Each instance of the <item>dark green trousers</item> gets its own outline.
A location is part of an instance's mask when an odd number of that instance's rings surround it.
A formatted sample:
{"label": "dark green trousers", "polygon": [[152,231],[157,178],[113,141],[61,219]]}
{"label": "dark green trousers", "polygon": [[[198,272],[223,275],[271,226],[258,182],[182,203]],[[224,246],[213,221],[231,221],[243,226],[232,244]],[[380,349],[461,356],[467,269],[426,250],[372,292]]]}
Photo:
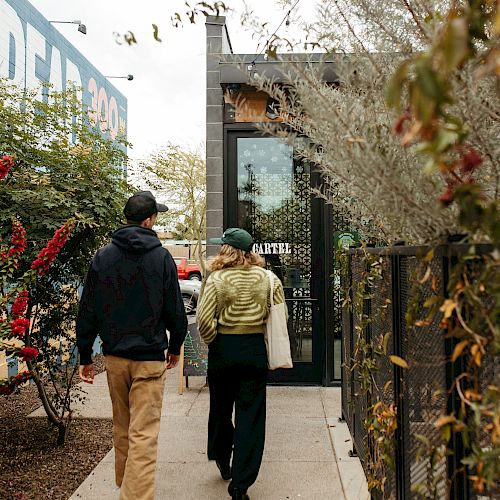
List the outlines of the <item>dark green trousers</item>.
{"label": "dark green trousers", "polygon": [[[230,463],[232,453],[232,485],[244,492],[255,482],[261,465],[265,439],[266,401],[267,357],[263,334],[219,334],[209,347],[208,364],[208,378],[210,393],[210,408],[208,428],[208,458],[223,463]],[[234,427],[232,422],[233,406],[235,410]]]}

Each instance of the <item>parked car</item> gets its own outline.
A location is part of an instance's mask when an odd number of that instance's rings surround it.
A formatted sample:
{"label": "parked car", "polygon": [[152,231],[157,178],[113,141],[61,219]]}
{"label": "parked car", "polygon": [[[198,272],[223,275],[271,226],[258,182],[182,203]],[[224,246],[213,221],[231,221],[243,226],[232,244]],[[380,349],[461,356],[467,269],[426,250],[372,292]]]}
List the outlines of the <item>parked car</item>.
{"label": "parked car", "polygon": [[190,280],[201,281],[201,272],[199,267],[197,263],[190,261],[184,257],[174,257],[174,260],[177,266],[178,280]]}
{"label": "parked car", "polygon": [[193,280],[179,280],[179,283],[182,296],[186,313],[191,314],[195,313],[200,292],[201,288],[201,281]]}

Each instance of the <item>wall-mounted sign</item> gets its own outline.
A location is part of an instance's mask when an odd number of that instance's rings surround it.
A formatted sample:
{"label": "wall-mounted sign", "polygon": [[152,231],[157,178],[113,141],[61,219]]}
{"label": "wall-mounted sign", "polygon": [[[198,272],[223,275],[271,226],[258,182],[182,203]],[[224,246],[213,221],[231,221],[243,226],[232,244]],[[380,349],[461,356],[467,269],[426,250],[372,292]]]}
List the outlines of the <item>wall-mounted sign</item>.
{"label": "wall-mounted sign", "polygon": [[267,242],[263,243],[254,243],[252,251],[261,255],[271,254],[275,254],[279,255],[284,254],[291,254],[291,248],[289,243]]}
{"label": "wall-mounted sign", "polygon": [[113,139],[119,134],[126,136],[127,120],[127,99],[64,37],[26,0],[0,0],[0,17],[2,25],[0,31],[0,78],[5,78],[25,89],[39,88],[38,99],[47,99],[47,93],[43,91],[43,83],[49,83],[54,91],[63,91],[74,85],[79,99],[87,111],[89,122],[104,134]]}

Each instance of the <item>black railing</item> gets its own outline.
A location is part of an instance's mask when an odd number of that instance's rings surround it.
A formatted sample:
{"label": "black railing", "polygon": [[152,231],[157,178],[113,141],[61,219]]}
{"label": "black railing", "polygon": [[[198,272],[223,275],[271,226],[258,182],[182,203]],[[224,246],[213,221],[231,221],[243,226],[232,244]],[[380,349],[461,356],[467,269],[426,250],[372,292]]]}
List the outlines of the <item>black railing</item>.
{"label": "black railing", "polygon": [[[422,257],[430,250],[425,247],[406,247],[350,249],[347,256],[347,270],[343,274],[343,289],[349,292],[350,298],[342,313],[342,412],[353,439],[354,448],[369,476],[370,447],[375,446],[371,435],[366,430],[367,411],[377,400],[396,408],[397,426],[390,450],[393,466],[387,467],[383,494],[372,492],[373,497],[405,500],[423,497],[414,488],[419,484],[429,484],[430,462],[422,453],[422,435],[433,444],[442,442],[441,431],[435,424],[439,417],[458,411],[460,401],[454,389],[455,380],[462,367],[450,362],[455,340],[446,336],[439,323],[438,314],[430,323],[422,322],[417,329],[408,327],[405,318],[410,313],[424,318],[426,310],[423,303],[431,297],[438,295],[446,297],[450,273],[459,256],[471,248],[465,245],[444,245],[434,249],[434,255],[423,267],[430,266],[433,278],[418,283],[417,278],[422,276]],[[461,433],[454,433],[447,445],[448,449],[432,466],[432,479],[437,498],[464,499],[476,498],[468,478],[471,472],[462,463],[466,450]],[[363,390],[359,365],[355,361],[359,336],[363,336],[366,346],[373,346],[378,368],[371,374],[371,391]],[[382,271],[382,279],[370,280],[361,303],[355,300],[358,286],[367,286],[364,278],[369,271],[365,253],[376,256]],[[486,363],[484,369],[485,379],[498,377],[498,365],[490,366]],[[390,355],[398,356],[407,362],[408,369],[390,362]],[[475,247],[476,253],[485,253],[492,250],[488,245]],[[385,352],[379,356],[380,350],[382,345]]]}

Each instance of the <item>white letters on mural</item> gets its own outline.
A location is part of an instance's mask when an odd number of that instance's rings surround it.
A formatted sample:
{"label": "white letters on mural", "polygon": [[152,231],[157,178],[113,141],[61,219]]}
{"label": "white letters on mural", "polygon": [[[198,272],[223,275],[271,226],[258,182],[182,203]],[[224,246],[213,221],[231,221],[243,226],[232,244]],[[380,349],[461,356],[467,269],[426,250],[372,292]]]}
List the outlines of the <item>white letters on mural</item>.
{"label": "white letters on mural", "polygon": [[98,124],[100,129],[102,132],[109,131],[111,138],[113,139],[117,136],[119,129],[118,107],[115,97],[108,98],[106,91],[103,87],[98,87],[98,85],[94,78],[90,78],[87,89],[91,96],[91,102],[88,110],[88,114],[90,122],[95,125]]}
{"label": "white letters on mural", "polygon": [[78,68],[72,61],[68,59],[66,63],[66,81],[70,84],[76,88],[77,96],[79,101],[82,102],[82,81],[80,72]]}
{"label": "white letters on mural", "polygon": [[51,68],[49,80],[51,87],[50,91],[61,92],[63,91],[62,70],[61,58],[60,51],[56,47],[52,47],[51,63],[50,68]]}
{"label": "white letters on mural", "polygon": [[42,100],[42,94],[41,81],[36,74],[37,59],[41,58],[43,62],[47,60],[45,38],[31,25],[27,22],[26,45],[26,87],[32,89],[38,88],[37,97],[38,99]]}
{"label": "white letters on mural", "polygon": [[[4,0],[0,0],[0,11],[2,15],[0,34],[0,78],[7,78],[12,77],[14,83],[24,87],[25,83],[25,42],[24,31],[20,20],[13,8],[8,5]],[[13,75],[9,74],[13,71]]]}
{"label": "white letters on mural", "polygon": [[[32,18],[21,18],[16,9],[16,4],[12,5],[5,0],[0,0],[0,78],[7,78],[23,88],[37,89],[37,100],[47,99],[47,93],[43,86],[43,82],[49,82],[52,91],[60,92],[72,86],[76,89],[78,100],[88,104],[89,121],[103,133],[108,131],[113,140],[119,133],[126,134],[126,108],[118,105],[119,96],[108,95],[112,87],[103,86],[97,82],[104,79],[98,75],[83,82],[81,69],[77,66],[79,57],[75,61],[69,60],[69,54],[59,46],[53,46],[58,37],[53,40],[53,30],[47,21],[42,19],[42,24],[38,25]],[[43,35],[45,27],[48,38]],[[37,25],[37,30],[30,21]]]}

